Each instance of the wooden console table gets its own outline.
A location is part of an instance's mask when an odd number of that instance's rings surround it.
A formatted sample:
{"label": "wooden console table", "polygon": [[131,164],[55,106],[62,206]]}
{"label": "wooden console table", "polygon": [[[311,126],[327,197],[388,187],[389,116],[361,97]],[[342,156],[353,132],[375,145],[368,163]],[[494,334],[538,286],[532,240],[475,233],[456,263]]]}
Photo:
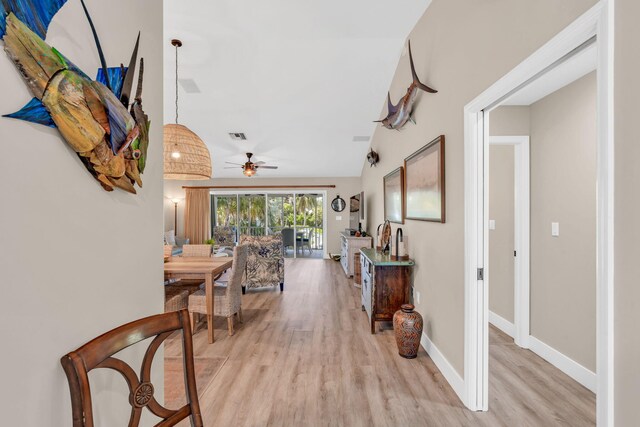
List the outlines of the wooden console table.
{"label": "wooden console table", "polygon": [[394,313],[404,304],[408,303],[410,299],[410,290],[413,266],[415,265],[414,260],[397,260],[389,255],[385,255],[372,248],[362,248],[360,252],[362,283],[361,293],[362,297],[362,308],[368,315],[372,334],[375,333],[376,321],[392,321]]}

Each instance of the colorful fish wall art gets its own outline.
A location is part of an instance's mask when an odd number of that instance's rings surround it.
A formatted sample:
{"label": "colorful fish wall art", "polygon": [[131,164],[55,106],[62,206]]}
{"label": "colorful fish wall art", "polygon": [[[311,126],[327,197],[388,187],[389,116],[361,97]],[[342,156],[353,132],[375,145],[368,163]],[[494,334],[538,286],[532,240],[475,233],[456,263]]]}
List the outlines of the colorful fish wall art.
{"label": "colorful fish wall art", "polygon": [[407,92],[395,106],[391,101],[390,95],[388,92],[388,115],[382,120],[374,121],[377,123],[381,123],[385,128],[399,130],[410,120],[415,123],[412,116],[414,106],[419,90],[425,91],[429,93],[437,93],[437,91],[421,83],[416,73],[411,51],[411,44],[409,40],[408,46],[411,70],[413,79],[412,83],[407,90]]}
{"label": "colorful fish wall art", "polygon": [[80,0],[93,34],[102,65],[94,81],[61,53],[44,41],[51,20],[67,0],[0,0],[0,37],[4,42],[4,49],[16,66],[34,97],[20,111],[4,116],[56,128],[70,147],[75,151],[92,176],[96,178],[105,190],[112,191],[116,187],[135,194],[135,184],[142,188],[141,174],[144,172],[149,142],[149,120],[142,107],[142,92],[144,69],[144,61],[141,57],[136,94],[131,103],[131,93],[137,60],[140,33],[137,40],[128,66],[107,67],[99,39],[84,1]]}

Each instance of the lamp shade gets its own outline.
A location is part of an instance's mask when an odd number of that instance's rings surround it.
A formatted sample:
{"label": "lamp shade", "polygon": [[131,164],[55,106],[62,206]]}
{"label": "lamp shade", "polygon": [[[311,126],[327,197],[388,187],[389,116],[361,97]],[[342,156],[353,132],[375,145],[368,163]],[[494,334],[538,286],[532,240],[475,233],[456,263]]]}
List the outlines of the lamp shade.
{"label": "lamp shade", "polygon": [[212,170],[210,154],[208,149],[203,141],[193,132],[183,125],[177,124],[168,124],[164,126],[164,179],[173,180],[206,180],[211,178]]}

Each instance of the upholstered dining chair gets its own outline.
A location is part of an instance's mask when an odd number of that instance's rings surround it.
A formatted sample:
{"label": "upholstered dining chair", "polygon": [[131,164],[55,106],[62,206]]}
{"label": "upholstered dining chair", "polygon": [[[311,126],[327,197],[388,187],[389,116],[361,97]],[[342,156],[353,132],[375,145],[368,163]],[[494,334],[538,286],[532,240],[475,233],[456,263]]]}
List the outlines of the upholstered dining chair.
{"label": "upholstered dining chair", "polygon": [[223,246],[232,247],[235,245],[236,237],[236,232],[235,227],[227,226],[213,226],[213,238],[216,245]]}
{"label": "upholstered dining chair", "polygon": [[[173,426],[190,417],[192,426],[204,427],[197,394],[192,338],[190,331],[189,315],[187,309],[140,319],[112,330],[96,338],[61,358],[61,363],[68,379],[71,397],[73,427],[94,427],[91,392],[88,372],[98,369],[106,369],[115,370],[123,376],[130,390],[129,401],[131,412],[128,427],[135,427],[139,425],[143,409],[147,409],[162,420],[158,425]],[[183,351],[183,363],[185,374],[185,383],[186,405],[176,410],[166,409],[154,398],[154,387],[150,381],[151,366],[156,352],[163,342],[176,331],[182,331]],[[129,365],[114,355],[124,349],[153,337],[144,357],[139,377]]]}
{"label": "upholstered dining chair", "polygon": [[253,236],[245,235],[241,236],[240,243],[248,245],[248,256],[245,282],[243,288],[243,294],[246,288],[256,288],[276,286],[279,285],[282,292],[284,288],[284,258],[283,239],[282,234],[273,234],[275,235],[257,236]]}
{"label": "upholstered dining chair", "polygon": [[212,252],[212,246],[205,244],[188,244],[183,246],[183,250],[182,257],[210,257]]}
{"label": "upholstered dining chair", "polygon": [[227,318],[229,337],[234,334],[233,316],[237,314],[239,322],[243,322],[242,318],[241,297],[242,293],[241,289],[247,261],[247,246],[243,245],[234,247],[233,262],[228,282],[224,282],[216,281],[214,285],[214,313],[207,313],[206,300],[206,293],[204,289],[201,289],[189,296],[188,307],[191,318],[192,331],[195,332],[198,318],[201,314],[207,315],[207,321],[212,321],[209,316],[222,316]]}

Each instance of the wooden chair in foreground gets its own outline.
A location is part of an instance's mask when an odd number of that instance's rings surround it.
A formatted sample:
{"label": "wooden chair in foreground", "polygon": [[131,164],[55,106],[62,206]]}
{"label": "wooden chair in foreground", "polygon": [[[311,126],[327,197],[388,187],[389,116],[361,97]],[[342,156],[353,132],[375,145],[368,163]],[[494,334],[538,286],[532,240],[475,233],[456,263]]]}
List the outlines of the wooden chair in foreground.
{"label": "wooden chair in foreground", "polygon": [[[174,312],[148,317],[123,325],[96,338],[74,351],[62,357],[61,362],[68,379],[72,403],[73,427],[94,427],[92,403],[88,373],[95,369],[111,369],[120,373],[124,378],[130,390],[129,403],[132,407],[128,427],[138,427],[143,408],[147,407],[153,414],[163,419],[157,426],[173,426],[190,416],[192,427],[203,427],[196,386],[192,339],[190,331],[189,315],[187,310]],[[177,410],[171,410],[164,407],[154,398],[154,388],[150,381],[151,366],[155,353],[164,341],[175,331],[182,331],[183,341],[183,362],[185,374],[186,405]],[[142,363],[140,380],[130,365],[112,355],[134,344],[155,336],[147,350]]]}
{"label": "wooden chair in foreground", "polygon": [[213,316],[222,316],[227,317],[229,337],[234,334],[233,316],[237,313],[239,322],[242,322],[242,311],[241,306],[242,290],[242,280],[246,269],[248,249],[246,245],[239,245],[234,248],[233,262],[228,282],[220,282],[216,281],[214,287],[214,306],[213,304],[214,313],[207,313],[206,294],[204,289],[199,290],[189,296],[188,307],[191,318],[192,330],[195,331],[197,321],[196,314],[200,315],[203,314],[207,315],[207,322],[213,321]]}

